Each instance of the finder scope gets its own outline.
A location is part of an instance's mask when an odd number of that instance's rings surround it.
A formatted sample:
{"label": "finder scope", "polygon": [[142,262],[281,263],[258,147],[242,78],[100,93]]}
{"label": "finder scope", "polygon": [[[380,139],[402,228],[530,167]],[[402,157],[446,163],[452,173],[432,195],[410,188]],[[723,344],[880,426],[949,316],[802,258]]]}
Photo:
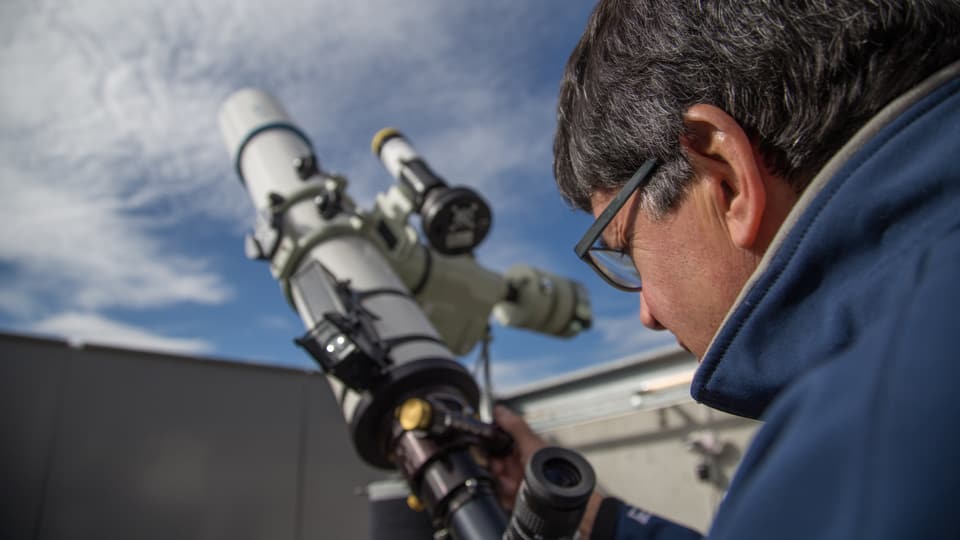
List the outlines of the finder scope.
{"label": "finder scope", "polygon": [[384,128],[375,135],[371,144],[374,154],[379,157],[389,172],[400,182],[411,201],[415,210],[422,218],[423,230],[431,246],[441,254],[454,255],[469,253],[483,241],[491,227],[492,214],[488,204],[479,194],[467,187],[449,187],[444,180],[437,175],[414,149],[404,135],[394,128]]}

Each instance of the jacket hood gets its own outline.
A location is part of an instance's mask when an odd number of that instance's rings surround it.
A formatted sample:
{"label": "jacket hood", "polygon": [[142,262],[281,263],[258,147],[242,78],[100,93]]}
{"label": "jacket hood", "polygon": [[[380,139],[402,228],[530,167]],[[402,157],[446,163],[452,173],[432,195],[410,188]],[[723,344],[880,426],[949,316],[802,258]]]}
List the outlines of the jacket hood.
{"label": "jacket hood", "polygon": [[696,373],[690,390],[694,400],[736,415],[759,418],[782,390],[800,376],[858,344],[865,326],[889,305],[891,291],[904,292],[906,273],[898,273],[897,264],[927,236],[960,225],[960,121],[960,68],[954,63],[892,103],[862,129],[821,172],[801,198],[715,336]]}

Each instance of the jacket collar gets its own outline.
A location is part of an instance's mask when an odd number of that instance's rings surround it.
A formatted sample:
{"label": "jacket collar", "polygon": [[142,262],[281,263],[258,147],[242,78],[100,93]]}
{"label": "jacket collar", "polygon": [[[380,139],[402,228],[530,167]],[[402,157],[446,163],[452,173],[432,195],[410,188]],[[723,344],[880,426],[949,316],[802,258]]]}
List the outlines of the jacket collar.
{"label": "jacket collar", "polygon": [[[917,120],[947,113],[937,107],[960,110],[957,104],[943,106],[960,90],[960,61],[937,72],[910,91],[893,101],[859,130],[814,178],[786,219],[757,268],[744,287],[709,346],[690,388],[693,398],[714,408],[758,419],[781,390],[793,380],[854,340],[849,325],[832,317],[844,318],[830,304],[838,279],[875,259],[885,227],[905,214],[891,207],[891,201],[904,200],[902,190],[923,191],[917,183],[906,184],[894,173],[878,174],[863,165],[879,153],[900,153],[914,145],[898,135]],[[859,226],[849,226],[850,211],[865,218]],[[878,216],[886,221],[879,223],[870,218]]]}

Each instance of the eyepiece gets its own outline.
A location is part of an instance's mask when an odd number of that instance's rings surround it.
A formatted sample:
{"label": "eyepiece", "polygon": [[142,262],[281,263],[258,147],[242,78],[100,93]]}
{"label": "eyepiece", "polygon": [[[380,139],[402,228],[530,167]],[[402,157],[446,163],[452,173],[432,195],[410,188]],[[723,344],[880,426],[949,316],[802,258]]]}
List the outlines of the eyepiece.
{"label": "eyepiece", "polygon": [[564,488],[570,488],[575,487],[581,483],[582,477],[579,470],[568,461],[557,458],[552,458],[544,462],[542,470],[545,480],[552,485]]}
{"label": "eyepiece", "polygon": [[570,539],[575,534],[595,485],[595,474],[588,462],[576,452],[558,447],[546,447],[536,452],[528,462],[523,482],[518,493],[517,502],[507,530],[504,535],[504,540],[523,540],[536,538],[549,539]]}

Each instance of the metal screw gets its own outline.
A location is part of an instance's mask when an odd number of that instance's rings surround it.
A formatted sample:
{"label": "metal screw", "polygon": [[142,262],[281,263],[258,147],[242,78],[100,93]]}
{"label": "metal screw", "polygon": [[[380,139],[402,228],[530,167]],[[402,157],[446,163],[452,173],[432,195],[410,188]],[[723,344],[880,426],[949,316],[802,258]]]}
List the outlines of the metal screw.
{"label": "metal screw", "polygon": [[303,156],[299,157],[294,160],[294,167],[300,180],[305,180],[319,173],[318,166],[315,156],[311,154],[312,155]]}

